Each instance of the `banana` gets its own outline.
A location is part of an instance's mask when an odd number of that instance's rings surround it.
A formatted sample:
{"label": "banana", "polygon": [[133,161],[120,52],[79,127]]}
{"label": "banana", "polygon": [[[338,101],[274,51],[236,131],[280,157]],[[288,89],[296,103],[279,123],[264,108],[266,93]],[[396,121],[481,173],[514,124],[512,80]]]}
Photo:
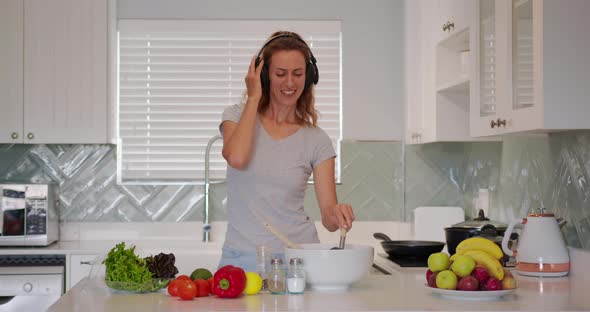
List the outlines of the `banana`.
{"label": "banana", "polygon": [[501,259],[504,255],[502,251],[499,246],[492,241],[488,239],[480,237],[471,237],[460,242],[456,248],[456,254],[463,254],[468,251],[473,250],[478,250],[483,251],[489,254],[493,257],[497,259]]}
{"label": "banana", "polygon": [[489,275],[496,278],[501,281],[504,277],[504,270],[500,262],[484,251],[478,250],[469,250],[463,254],[470,256],[475,260],[477,264],[484,266],[488,272]]}

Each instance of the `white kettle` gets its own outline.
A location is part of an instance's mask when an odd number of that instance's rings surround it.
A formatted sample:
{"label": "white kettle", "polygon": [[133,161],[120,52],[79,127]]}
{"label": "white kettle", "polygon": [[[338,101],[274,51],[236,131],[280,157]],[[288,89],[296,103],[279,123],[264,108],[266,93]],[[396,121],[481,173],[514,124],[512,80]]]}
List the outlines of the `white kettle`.
{"label": "white kettle", "polygon": [[[506,229],[502,242],[502,249],[507,255],[516,257],[516,270],[520,275],[535,276],[564,276],[568,274],[570,267],[569,254],[560,230],[560,226],[553,213],[544,213],[545,208],[540,208],[538,213],[531,213],[526,218],[513,220]],[[508,242],[515,226],[523,224],[523,230],[519,237],[517,249],[513,251],[508,248]]]}

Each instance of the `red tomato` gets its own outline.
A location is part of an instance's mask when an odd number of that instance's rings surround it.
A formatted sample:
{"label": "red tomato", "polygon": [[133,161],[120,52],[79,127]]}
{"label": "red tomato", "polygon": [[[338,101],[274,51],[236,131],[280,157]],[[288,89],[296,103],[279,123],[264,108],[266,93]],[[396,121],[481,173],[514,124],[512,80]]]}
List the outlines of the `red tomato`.
{"label": "red tomato", "polygon": [[185,280],[192,281],[189,276],[185,275],[180,275],[180,276],[175,279],[178,280]]}
{"label": "red tomato", "polygon": [[167,289],[170,296],[175,297],[179,296],[178,295],[178,284],[179,280],[176,279],[171,281]]}
{"label": "red tomato", "polygon": [[215,295],[214,290],[215,290],[214,283],[214,278],[212,277],[207,280],[209,284],[209,290],[211,294]]}
{"label": "red tomato", "polygon": [[180,280],[178,283],[178,295],[181,299],[186,300],[191,300],[196,297],[197,293],[197,288],[195,284],[190,280]]}
{"label": "red tomato", "polygon": [[209,295],[210,289],[209,283],[207,280],[201,279],[197,279],[193,281],[195,285],[197,288],[197,297],[206,297]]}

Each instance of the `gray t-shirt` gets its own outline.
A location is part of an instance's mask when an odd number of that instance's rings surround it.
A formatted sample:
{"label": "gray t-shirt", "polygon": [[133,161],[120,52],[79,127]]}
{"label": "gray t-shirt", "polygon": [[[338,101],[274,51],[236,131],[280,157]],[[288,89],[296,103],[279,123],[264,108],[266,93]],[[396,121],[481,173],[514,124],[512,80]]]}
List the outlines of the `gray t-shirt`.
{"label": "gray t-shirt", "polygon": [[[283,252],[284,244],[263,225],[266,221],[295,243],[319,243],[314,221],[309,218],[304,210],[304,198],[308,180],[316,165],[336,155],[329,136],[319,127],[303,127],[288,137],[278,140],[271,138],[257,118],[255,128],[252,156],[248,166],[242,170],[235,169],[228,165],[227,170],[227,207],[228,225],[224,247],[250,252],[254,252],[257,244],[271,246],[273,252]],[[227,107],[222,116],[222,121],[239,122],[244,104]]]}

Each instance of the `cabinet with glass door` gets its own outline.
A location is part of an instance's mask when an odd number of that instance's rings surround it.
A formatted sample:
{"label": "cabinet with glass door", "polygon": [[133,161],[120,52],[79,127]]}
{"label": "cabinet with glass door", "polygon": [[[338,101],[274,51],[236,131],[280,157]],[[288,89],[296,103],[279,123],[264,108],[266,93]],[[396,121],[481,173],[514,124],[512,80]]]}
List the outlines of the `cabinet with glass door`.
{"label": "cabinet with glass door", "polygon": [[586,81],[590,66],[586,59],[590,52],[590,38],[585,30],[590,27],[590,23],[587,17],[590,12],[590,1],[577,0],[564,2],[541,0],[478,0],[475,10],[474,34],[475,50],[472,56],[474,66],[472,72],[470,108],[470,127],[472,136],[482,136],[522,132],[546,132],[573,129],[590,129],[590,108],[588,104],[590,97],[590,86]]}

